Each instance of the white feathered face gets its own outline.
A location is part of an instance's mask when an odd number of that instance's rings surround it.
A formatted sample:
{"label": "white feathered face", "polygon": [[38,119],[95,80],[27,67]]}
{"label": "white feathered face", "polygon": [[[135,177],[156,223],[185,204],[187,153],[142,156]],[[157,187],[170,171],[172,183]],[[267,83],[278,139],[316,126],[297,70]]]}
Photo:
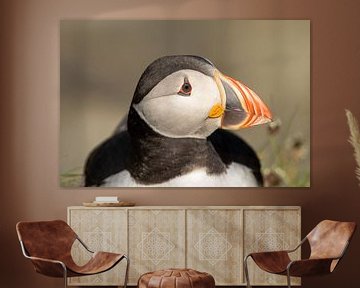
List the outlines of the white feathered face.
{"label": "white feathered face", "polygon": [[214,69],[214,76],[209,76],[197,71],[189,69],[185,69],[174,72],[163,79],[155,86],[150,91],[138,104],[133,104],[133,106],[141,118],[155,131],[164,136],[174,138],[206,138],[218,128],[235,129],[265,123],[270,121],[271,115],[268,109],[265,105],[255,93],[244,85],[229,77],[223,75],[218,70]]}
{"label": "white feathered face", "polygon": [[[166,137],[179,138],[191,137],[200,138],[205,138],[221,126],[221,118],[222,112],[220,108],[224,106],[222,102],[220,93],[214,78],[197,71],[188,69],[184,70],[180,70],[169,75],[157,84],[143,99],[140,103],[134,105],[134,107],[141,117],[153,130]],[[210,112],[214,106],[219,108],[218,115]]]}

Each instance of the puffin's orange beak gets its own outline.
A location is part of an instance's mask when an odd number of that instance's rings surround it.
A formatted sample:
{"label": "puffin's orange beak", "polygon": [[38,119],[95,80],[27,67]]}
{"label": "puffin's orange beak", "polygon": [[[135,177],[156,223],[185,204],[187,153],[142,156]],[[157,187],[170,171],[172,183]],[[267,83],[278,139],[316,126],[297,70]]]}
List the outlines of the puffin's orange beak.
{"label": "puffin's orange beak", "polygon": [[230,77],[224,75],[216,70],[214,77],[221,95],[222,105],[224,109],[224,113],[222,119],[222,128],[227,129],[239,129],[267,123],[272,121],[272,116],[269,109],[254,91],[253,91],[245,85]]}

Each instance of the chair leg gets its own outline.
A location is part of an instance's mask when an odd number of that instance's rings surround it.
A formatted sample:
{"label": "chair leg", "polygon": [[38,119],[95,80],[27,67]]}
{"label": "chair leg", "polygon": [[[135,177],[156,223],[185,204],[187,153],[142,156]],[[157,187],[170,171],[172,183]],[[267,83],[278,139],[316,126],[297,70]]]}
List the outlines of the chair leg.
{"label": "chair leg", "polygon": [[244,271],[246,280],[247,288],[251,288],[249,277],[248,269],[247,260],[250,255],[247,255],[244,259]]}
{"label": "chair leg", "polygon": [[128,277],[129,269],[130,260],[125,254],[124,258],[126,259],[126,270],[125,275],[124,284],[123,288],[127,288]]}
{"label": "chair leg", "polygon": [[288,288],[291,288],[291,281],[289,269],[287,269],[287,280]]}
{"label": "chair leg", "polygon": [[67,282],[67,271],[66,266],[62,264],[63,269],[64,271],[63,276],[64,274],[64,287],[67,288],[68,287]]}

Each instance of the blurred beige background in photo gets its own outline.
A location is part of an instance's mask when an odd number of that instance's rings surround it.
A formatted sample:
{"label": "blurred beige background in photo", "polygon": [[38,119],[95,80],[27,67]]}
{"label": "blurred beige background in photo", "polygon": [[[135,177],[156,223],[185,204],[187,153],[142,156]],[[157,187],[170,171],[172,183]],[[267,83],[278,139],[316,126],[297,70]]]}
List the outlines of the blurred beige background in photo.
{"label": "blurred beige background in photo", "polygon": [[206,57],[223,73],[244,83],[255,91],[271,109],[275,121],[273,125],[266,125],[237,131],[257,152],[261,160],[267,186],[310,186],[310,20],[170,20],[133,21],[129,20],[62,20],[60,24],[60,93],[61,105],[60,162],[60,178],[61,186],[73,187],[81,186],[81,175],[86,158],[93,148],[109,137],[128,110],[138,80],[149,63],[163,55],[190,54]]}

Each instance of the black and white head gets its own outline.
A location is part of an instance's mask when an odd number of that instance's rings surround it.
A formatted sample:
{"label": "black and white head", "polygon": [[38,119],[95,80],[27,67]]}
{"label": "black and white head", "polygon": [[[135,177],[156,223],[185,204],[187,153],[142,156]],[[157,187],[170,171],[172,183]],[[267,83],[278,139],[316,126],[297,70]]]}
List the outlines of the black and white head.
{"label": "black and white head", "polygon": [[243,84],[223,74],[208,60],[198,56],[179,55],[175,56],[167,56],[157,59],[148,66],[142,75],[136,88],[131,106],[145,123],[154,131],[163,136],[173,138],[206,138],[218,128],[231,129],[237,129],[265,123],[271,121],[271,114],[269,110],[256,93]]}

